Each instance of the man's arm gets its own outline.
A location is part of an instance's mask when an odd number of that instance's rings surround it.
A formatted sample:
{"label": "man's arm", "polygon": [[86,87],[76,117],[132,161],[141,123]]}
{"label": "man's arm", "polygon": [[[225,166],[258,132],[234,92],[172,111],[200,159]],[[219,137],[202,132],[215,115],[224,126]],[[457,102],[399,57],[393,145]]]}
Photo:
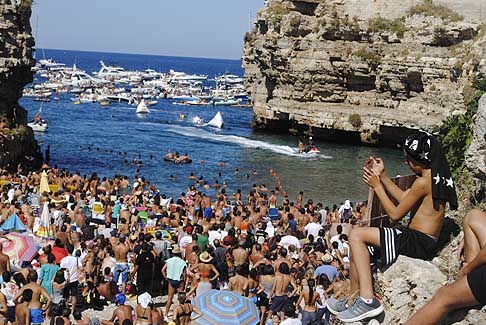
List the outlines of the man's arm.
{"label": "man's arm", "polygon": [[380,177],[380,180],[385,188],[391,195],[394,198],[400,203],[404,198],[407,192],[400,189],[390,178],[386,172],[383,159],[381,158],[369,158],[372,163],[371,169],[379,173]]}
{"label": "man's arm", "polygon": [[412,186],[400,203],[396,206],[390,199],[385,191],[383,184],[380,181],[379,175],[377,172],[365,167],[363,179],[370,187],[372,187],[379,199],[389,218],[394,221],[398,221],[404,217],[407,212],[411,211],[422,198],[427,195],[427,183],[423,178],[418,178],[412,185]]}
{"label": "man's arm", "polygon": [[16,295],[14,297],[13,301],[17,304],[21,303],[20,302],[19,299],[23,294],[24,289],[25,291],[25,286],[21,288],[20,288]]}
{"label": "man's arm", "polygon": [[380,180],[387,192],[396,200],[400,203],[405,197],[409,190],[404,191],[397,186],[390,178],[387,174],[386,171],[383,171],[380,176]]}
{"label": "man's arm", "polygon": [[45,288],[41,286],[42,290],[41,293],[47,301],[46,305],[45,306],[45,311],[49,310],[52,300],[51,296],[48,293]]}

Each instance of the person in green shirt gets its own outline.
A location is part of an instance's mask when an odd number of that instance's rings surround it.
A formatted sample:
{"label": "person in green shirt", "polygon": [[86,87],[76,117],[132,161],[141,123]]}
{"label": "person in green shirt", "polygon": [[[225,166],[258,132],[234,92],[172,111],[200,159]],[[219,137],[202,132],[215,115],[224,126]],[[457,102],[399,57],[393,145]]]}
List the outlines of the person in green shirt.
{"label": "person in green shirt", "polygon": [[200,249],[200,253],[205,252],[209,243],[209,240],[207,235],[202,234],[203,229],[202,226],[198,225],[197,225],[195,229],[197,236],[198,236],[197,243]]}

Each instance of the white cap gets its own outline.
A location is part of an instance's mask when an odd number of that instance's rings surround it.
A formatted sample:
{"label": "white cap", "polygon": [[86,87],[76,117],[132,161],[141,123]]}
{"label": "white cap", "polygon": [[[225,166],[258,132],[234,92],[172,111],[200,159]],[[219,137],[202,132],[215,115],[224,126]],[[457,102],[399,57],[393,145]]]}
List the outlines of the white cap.
{"label": "white cap", "polygon": [[343,205],[345,209],[350,209],[351,207],[351,205],[350,200],[345,200],[344,205]]}

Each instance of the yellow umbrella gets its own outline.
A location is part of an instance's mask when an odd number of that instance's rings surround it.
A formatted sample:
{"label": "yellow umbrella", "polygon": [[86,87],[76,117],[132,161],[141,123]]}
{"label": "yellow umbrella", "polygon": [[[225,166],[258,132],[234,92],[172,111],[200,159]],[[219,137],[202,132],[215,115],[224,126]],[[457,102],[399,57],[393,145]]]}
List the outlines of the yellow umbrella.
{"label": "yellow umbrella", "polygon": [[45,192],[50,192],[50,190],[48,182],[48,176],[46,172],[47,171],[43,171],[41,175],[40,187],[39,191],[41,194]]}

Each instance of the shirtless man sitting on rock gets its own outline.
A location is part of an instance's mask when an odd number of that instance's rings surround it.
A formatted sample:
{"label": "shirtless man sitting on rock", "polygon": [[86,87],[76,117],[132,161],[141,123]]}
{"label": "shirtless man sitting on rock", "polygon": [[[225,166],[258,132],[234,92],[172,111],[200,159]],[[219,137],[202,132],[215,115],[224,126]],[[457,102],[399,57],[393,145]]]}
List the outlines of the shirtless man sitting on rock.
{"label": "shirtless man sitting on rock", "polygon": [[[394,228],[361,227],[353,229],[349,237],[350,248],[352,255],[350,267],[351,285],[351,297],[341,300],[329,299],[327,303],[328,309],[344,322],[357,322],[364,319],[375,317],[382,313],[383,307],[374,295],[372,283],[370,260],[370,254],[376,259],[381,258],[381,267],[386,267],[394,263],[400,254],[425,260],[433,258],[439,248],[437,243],[445,213],[446,201],[452,210],[457,208],[457,197],[447,161],[440,144],[436,138],[427,132],[417,131],[406,139],[403,146],[406,164],[417,177],[409,189],[403,192],[386,174],[383,159],[370,157],[367,161],[364,170],[363,180],[371,188],[379,199],[389,218],[397,223],[413,209],[419,206],[408,228],[401,231]],[[397,206],[391,199],[388,193],[397,201]],[[354,293],[359,293],[359,297],[354,297]]]}

